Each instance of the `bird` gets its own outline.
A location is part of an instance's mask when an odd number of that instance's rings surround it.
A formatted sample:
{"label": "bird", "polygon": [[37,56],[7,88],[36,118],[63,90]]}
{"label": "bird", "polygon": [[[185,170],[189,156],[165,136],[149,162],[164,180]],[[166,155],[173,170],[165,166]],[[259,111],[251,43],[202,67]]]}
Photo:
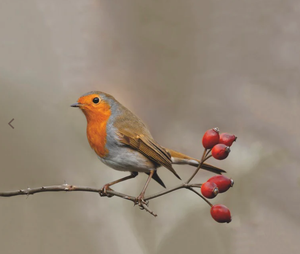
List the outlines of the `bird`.
{"label": "bird", "polygon": [[[174,169],[172,164],[184,164],[199,167],[200,161],[184,154],[164,147],[157,143],[154,139],[145,123],[137,116],[115,99],[112,95],[99,91],[91,91],[81,96],[71,107],[76,107],[81,109],[85,116],[87,121],[87,138],[90,145],[102,162],[111,168],[117,170],[130,172],[130,175],[111,182],[104,185],[100,192],[101,196],[109,196],[106,191],[111,190],[110,186],[136,177],[140,173],[145,173],[149,176],[140,194],[136,199],[136,204],[141,205],[146,203],[144,200],[145,193],[151,179],[155,180],[159,184],[166,189],[165,184],[158,175],[157,171],[159,167],[163,166],[174,174],[179,179],[181,179]],[[226,171],[219,168],[203,162],[201,168],[217,174],[221,174]]]}

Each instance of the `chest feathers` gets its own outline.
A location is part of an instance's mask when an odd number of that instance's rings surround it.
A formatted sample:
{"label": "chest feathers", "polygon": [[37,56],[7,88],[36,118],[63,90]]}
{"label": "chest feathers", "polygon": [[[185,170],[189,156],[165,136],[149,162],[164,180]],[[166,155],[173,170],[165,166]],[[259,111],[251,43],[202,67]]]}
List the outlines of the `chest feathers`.
{"label": "chest feathers", "polygon": [[96,153],[96,154],[102,158],[106,157],[109,151],[108,151],[106,147],[107,135],[107,122],[109,118],[109,114],[105,115],[101,115],[101,117],[93,118],[88,118],[87,129],[87,136],[89,143],[92,148]]}

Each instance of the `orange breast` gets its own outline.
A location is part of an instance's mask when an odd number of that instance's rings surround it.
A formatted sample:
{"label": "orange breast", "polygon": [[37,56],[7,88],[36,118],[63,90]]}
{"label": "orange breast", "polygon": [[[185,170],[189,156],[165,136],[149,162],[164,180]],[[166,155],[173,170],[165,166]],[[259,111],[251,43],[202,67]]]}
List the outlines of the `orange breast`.
{"label": "orange breast", "polygon": [[95,151],[97,155],[103,158],[104,157],[108,154],[108,150],[105,148],[106,142],[106,123],[108,122],[102,122],[102,123],[95,125],[97,124],[88,124],[87,131],[87,137],[90,145]]}
{"label": "orange breast", "polygon": [[89,113],[91,114],[86,113],[87,121],[87,136],[90,146],[95,150],[96,154],[102,158],[106,156],[107,155],[109,151],[105,148],[107,137],[106,139],[107,132],[106,130],[107,126],[107,122],[111,113],[109,109],[105,109],[107,110],[102,110],[97,112]]}

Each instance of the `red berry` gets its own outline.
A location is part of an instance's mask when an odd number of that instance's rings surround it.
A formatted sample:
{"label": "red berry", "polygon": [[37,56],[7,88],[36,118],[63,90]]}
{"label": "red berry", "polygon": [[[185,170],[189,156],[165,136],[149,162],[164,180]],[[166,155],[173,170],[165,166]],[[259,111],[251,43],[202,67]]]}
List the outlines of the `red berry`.
{"label": "red berry", "polygon": [[222,205],[213,205],[211,208],[210,213],[211,211],[211,216],[212,216],[214,220],[220,223],[222,223],[227,222],[227,223],[231,222],[231,216],[230,211],[226,206]]}
{"label": "red berry", "polygon": [[211,199],[215,197],[219,192],[219,191],[216,184],[212,182],[206,182],[201,185],[201,192],[204,197]]}
{"label": "red berry", "polygon": [[211,151],[212,152],[212,156],[216,159],[221,160],[226,159],[229,154],[230,150],[229,146],[227,146],[223,144],[218,144],[214,146]]}
{"label": "red berry", "polygon": [[229,188],[233,186],[234,182],[233,180],[223,175],[217,175],[212,177],[206,182],[212,182],[216,184],[218,188],[220,194],[221,193],[226,192]]}
{"label": "red berry", "polygon": [[224,144],[228,146],[231,146],[234,141],[236,141],[237,137],[235,135],[227,133],[221,133],[220,136],[219,143]]}
{"label": "red berry", "polygon": [[218,128],[214,128],[206,131],[204,135],[203,134],[202,143],[204,148],[209,149],[213,148],[215,145],[219,143],[219,130]]}

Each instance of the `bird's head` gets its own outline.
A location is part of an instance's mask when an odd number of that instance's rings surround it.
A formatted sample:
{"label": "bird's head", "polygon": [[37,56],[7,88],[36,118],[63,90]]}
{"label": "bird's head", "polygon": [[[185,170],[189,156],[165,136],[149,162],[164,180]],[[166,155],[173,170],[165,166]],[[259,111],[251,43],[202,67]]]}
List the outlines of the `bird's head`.
{"label": "bird's head", "polygon": [[86,117],[88,122],[90,121],[97,120],[97,121],[106,120],[111,114],[111,108],[112,102],[113,104],[115,100],[112,96],[102,92],[96,91],[92,91],[81,96],[76,103],[72,104],[71,107],[78,107],[82,110]]}

